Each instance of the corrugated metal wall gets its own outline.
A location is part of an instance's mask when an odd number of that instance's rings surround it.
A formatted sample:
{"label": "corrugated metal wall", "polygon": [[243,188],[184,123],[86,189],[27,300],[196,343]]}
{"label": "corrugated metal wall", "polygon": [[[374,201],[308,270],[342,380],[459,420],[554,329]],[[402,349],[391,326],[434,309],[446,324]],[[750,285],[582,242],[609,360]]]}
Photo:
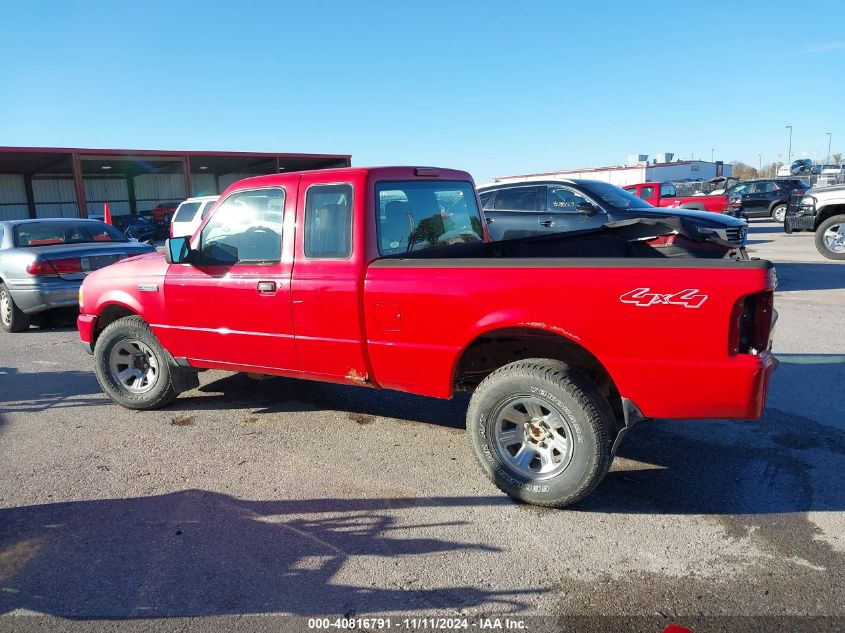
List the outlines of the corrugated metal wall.
{"label": "corrugated metal wall", "polygon": [[241,174],[234,173],[230,174],[219,175],[220,193],[221,193],[230,185],[235,182],[244,178],[250,177],[256,174]]}
{"label": "corrugated metal wall", "polygon": [[27,199],[24,178],[22,175],[9,174],[0,174],[0,220],[4,220],[23,219],[28,217],[28,212]]}
{"label": "corrugated metal wall", "polygon": [[73,180],[69,178],[62,179],[52,178],[33,178],[32,185],[37,217],[79,217]]}
{"label": "corrugated metal wall", "polygon": [[135,177],[135,192],[138,211],[153,209],[159,202],[180,201],[186,198],[183,174],[143,174]]}
{"label": "corrugated metal wall", "polygon": [[216,178],[214,174],[204,173],[196,173],[192,175],[192,190],[194,196],[201,196],[214,195],[218,194],[216,182]]}
{"label": "corrugated metal wall", "polygon": [[112,178],[84,179],[86,206],[89,215],[102,215],[104,211],[104,203],[108,201],[110,212],[115,215],[130,215],[130,208],[127,182],[123,177]]}

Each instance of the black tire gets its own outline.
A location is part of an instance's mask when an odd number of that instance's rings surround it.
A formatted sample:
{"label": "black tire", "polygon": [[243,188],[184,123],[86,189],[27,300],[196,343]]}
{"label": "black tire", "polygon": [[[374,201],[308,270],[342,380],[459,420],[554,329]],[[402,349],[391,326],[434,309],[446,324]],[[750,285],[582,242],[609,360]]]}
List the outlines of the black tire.
{"label": "black tire", "polygon": [[[467,431],[471,446],[482,468],[493,483],[511,497],[530,504],[560,508],[570,505],[584,498],[596,487],[609,470],[611,459],[611,433],[614,417],[610,406],[592,381],[579,371],[561,362],[547,359],[530,359],[512,363],[495,371],[482,381],[472,396],[467,415]],[[510,453],[513,446],[502,448],[500,426],[512,424],[502,417],[505,409],[512,411],[525,398],[535,400],[543,410],[554,411],[567,422],[572,450],[565,465],[560,453],[562,470],[546,476],[525,476],[503,457],[502,450]],[[517,431],[526,433],[526,448],[530,441],[526,425],[513,424]],[[524,449],[520,447],[510,458],[516,462]],[[541,460],[538,452],[527,468]]]}
{"label": "black tire", "polygon": [[829,259],[841,261],[845,260],[845,249],[841,252],[833,251],[825,242],[825,233],[833,227],[840,225],[840,231],[845,231],[842,227],[845,227],[845,215],[837,215],[829,218],[821,223],[817,228],[815,234],[815,245],[820,254]]}
{"label": "black tire", "polygon": [[789,217],[786,217],[784,223],[784,232],[787,234],[792,234],[793,232],[797,232],[797,230],[793,228]]}
{"label": "black tire", "polygon": [[[136,315],[119,319],[108,325],[98,337],[94,349],[95,372],[101,388],[117,403],[127,408],[134,409],[151,410],[166,406],[178,397],[179,392],[174,386],[174,371],[169,362],[169,355],[161,345],[145,321]],[[118,345],[134,346],[139,344],[146,346],[154,360],[156,367],[156,377],[149,389],[140,393],[131,391],[115,374],[111,366],[111,355]]]}
{"label": "black tire", "polygon": [[787,208],[787,204],[783,203],[779,203],[772,207],[771,212],[771,216],[772,220],[782,223],[784,222],[786,215]]}
{"label": "black tire", "polygon": [[20,309],[15,302],[6,284],[0,282],[0,320],[0,324],[6,332],[15,333],[26,330],[30,327],[31,321],[31,317]]}

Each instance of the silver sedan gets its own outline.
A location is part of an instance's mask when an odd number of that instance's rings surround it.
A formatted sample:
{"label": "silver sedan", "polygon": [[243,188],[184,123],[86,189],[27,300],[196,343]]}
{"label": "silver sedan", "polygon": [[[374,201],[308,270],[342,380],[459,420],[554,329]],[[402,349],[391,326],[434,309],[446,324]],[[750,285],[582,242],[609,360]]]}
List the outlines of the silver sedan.
{"label": "silver sedan", "polygon": [[111,226],[97,220],[56,218],[44,219],[0,221],[0,325],[8,332],[18,332],[28,328],[33,314],[57,308],[76,306],[78,290],[87,273],[128,257],[155,251],[154,246],[129,240]]}

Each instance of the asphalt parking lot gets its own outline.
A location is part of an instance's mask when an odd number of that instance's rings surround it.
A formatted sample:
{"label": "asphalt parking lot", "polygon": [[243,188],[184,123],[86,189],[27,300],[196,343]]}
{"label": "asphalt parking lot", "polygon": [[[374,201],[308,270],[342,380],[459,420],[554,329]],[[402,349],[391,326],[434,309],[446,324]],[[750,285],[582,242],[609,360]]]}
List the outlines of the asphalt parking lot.
{"label": "asphalt parking lot", "polygon": [[74,328],[63,325],[0,338],[0,630],[38,614],[74,619],[77,628],[96,620],[168,618],[217,622],[261,614],[330,615],[418,614],[637,615],[656,625],[704,616],[845,616],[845,388],[845,339],[842,335],[845,268],[818,255],[811,234],[784,235],[778,224],[752,222],[750,254],[776,261],[779,280],[775,350],[780,360],[763,419],[756,421],[647,422],[629,435],[608,477],[594,494],[574,509],[555,511],[514,504],[482,477],[463,435],[466,398],[438,401],[396,393],[283,379],[253,381],[244,376],[211,371],[201,374],[201,386],[161,412],[134,412],[117,407],[101,393]]}

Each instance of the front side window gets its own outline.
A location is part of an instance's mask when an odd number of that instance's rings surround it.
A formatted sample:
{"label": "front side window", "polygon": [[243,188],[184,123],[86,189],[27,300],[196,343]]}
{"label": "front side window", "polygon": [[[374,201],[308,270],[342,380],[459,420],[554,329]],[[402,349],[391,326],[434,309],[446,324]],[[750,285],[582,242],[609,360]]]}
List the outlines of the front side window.
{"label": "front side window", "polygon": [[640,190],[639,197],[646,200],[651,199],[654,195],[654,187],[644,187]]}
{"label": "front side window", "polygon": [[284,189],[268,189],[240,191],[226,198],[203,229],[200,240],[201,263],[207,265],[277,264],[281,259],[282,218],[285,196]]}
{"label": "front side window", "polygon": [[545,211],[545,187],[517,187],[504,189],[499,191],[494,204],[496,210],[537,211]]}
{"label": "front side window", "polygon": [[384,181],[376,184],[377,223],[380,253],[384,255],[398,254],[461,243],[482,242],[483,232],[474,189],[469,182],[437,180],[433,181]]}
{"label": "front side window", "polygon": [[551,186],[548,190],[548,208],[550,212],[561,213],[577,213],[577,205],[585,203],[589,203],[587,199],[578,193],[566,187]]}
{"label": "front side window", "polygon": [[353,188],[348,184],[338,184],[334,185],[316,185],[309,188],[306,194],[304,238],[304,254],[310,259],[345,259],[351,255],[352,203]]}

